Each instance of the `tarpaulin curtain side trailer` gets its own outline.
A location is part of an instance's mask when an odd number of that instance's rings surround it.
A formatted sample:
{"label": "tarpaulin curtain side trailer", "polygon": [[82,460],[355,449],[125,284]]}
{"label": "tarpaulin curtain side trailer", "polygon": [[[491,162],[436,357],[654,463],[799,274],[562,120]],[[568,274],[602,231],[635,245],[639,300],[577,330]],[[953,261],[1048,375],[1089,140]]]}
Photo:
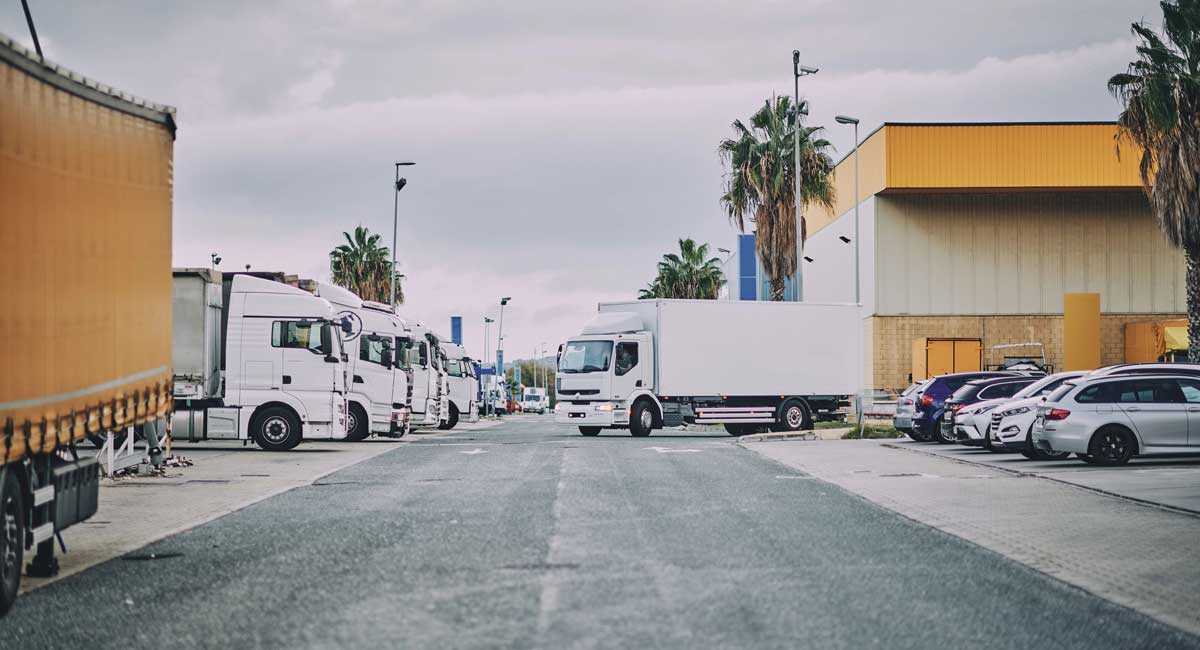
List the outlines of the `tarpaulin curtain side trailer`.
{"label": "tarpaulin curtain side trailer", "polygon": [[0,425],[4,426],[0,457],[4,464],[97,433],[165,417],[172,407],[171,332],[172,277],[171,273],[173,110],[134,99],[41,60],[0,35],[0,293],[5,299],[0,315],[0,354],[5,372],[0,373]]}

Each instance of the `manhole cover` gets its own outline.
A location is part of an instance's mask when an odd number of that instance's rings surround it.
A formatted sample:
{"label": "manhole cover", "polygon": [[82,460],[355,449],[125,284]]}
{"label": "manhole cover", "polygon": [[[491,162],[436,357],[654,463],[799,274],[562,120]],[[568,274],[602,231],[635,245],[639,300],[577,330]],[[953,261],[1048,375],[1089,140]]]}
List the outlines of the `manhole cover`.
{"label": "manhole cover", "polygon": [[134,554],[124,556],[120,559],[127,561],[149,561],[178,558],[183,556],[183,554],[178,552],[166,552],[162,553]]}

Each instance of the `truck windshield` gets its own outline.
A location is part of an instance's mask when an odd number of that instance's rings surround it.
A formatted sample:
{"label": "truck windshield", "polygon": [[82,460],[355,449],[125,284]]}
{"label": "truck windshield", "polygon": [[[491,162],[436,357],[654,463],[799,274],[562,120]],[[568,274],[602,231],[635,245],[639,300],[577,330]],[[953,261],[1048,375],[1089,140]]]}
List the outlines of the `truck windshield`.
{"label": "truck windshield", "polygon": [[411,340],[404,337],[395,337],[395,344],[394,367],[404,370],[411,370],[410,362],[408,357],[411,344]]}
{"label": "truck windshield", "polygon": [[446,367],[449,375],[453,377],[462,377],[463,374],[460,361],[452,359],[446,361]]}
{"label": "truck windshield", "polygon": [[565,373],[584,373],[608,371],[613,345],[612,341],[573,341],[566,344],[559,363],[559,371]]}

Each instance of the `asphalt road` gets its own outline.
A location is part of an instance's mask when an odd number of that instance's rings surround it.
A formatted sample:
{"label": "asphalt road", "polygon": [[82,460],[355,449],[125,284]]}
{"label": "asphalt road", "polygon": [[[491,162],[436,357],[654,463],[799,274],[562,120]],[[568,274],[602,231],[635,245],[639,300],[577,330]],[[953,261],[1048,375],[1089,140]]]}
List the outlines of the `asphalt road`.
{"label": "asphalt road", "polygon": [[143,549],[26,595],[0,626],[0,647],[39,648],[654,648],[1200,648],[1200,640],[879,507],[731,444],[728,436],[666,434],[638,440],[622,434],[587,439],[544,418],[525,417],[496,428],[408,445]]}

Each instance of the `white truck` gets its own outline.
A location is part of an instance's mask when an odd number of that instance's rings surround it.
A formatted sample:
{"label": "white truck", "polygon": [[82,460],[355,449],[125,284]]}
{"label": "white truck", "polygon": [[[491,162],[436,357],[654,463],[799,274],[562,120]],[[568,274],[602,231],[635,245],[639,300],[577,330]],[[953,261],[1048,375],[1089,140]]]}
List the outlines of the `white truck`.
{"label": "white truck", "polygon": [[442,354],[436,335],[421,323],[410,321],[408,327],[411,333],[411,345],[409,349],[408,361],[413,373],[411,406],[412,410],[411,424],[412,428],[436,428],[449,419],[446,391],[448,387],[448,379],[442,366]]}
{"label": "white truck", "polygon": [[522,411],[526,413],[535,413],[542,414],[546,412],[549,406],[548,398],[544,387],[525,387],[522,399]]}
{"label": "white truck", "polygon": [[594,437],[603,429],[629,429],[633,436],[647,436],[655,429],[688,423],[722,424],[731,435],[741,435],[767,428],[781,431],[809,429],[817,416],[830,413],[844,405],[857,386],[857,348],[861,325],[856,305],[716,300],[642,300],[630,302],[600,304],[597,317],[560,348],[556,384],[556,422],[578,426],[581,434]]}
{"label": "white truck", "polygon": [[384,437],[402,437],[409,429],[411,399],[409,378],[412,372],[404,362],[402,351],[408,350],[410,336],[403,321],[385,304],[362,300],[358,295],[343,287],[323,282],[315,282],[313,286],[314,294],[330,302],[338,312],[339,319],[348,319],[352,324],[350,333],[344,338],[349,356],[347,370],[350,378],[347,395],[347,441],[361,441],[375,434]]}
{"label": "white truck", "polygon": [[347,435],[347,359],[341,338],[351,324],[337,316],[330,302],[293,286],[247,274],[226,275],[207,269],[186,268],[173,270],[173,351],[175,411],[172,422],[173,440],[194,442],[216,439],[252,440],[265,450],[278,451],[292,449],[304,439],[344,439]]}
{"label": "white truck", "polygon": [[475,376],[473,364],[460,345],[446,341],[439,342],[446,355],[446,366],[449,388],[448,393],[449,415],[447,420],[439,429],[451,429],[461,420],[468,422],[477,422],[479,417],[476,399],[478,392],[478,382]]}

